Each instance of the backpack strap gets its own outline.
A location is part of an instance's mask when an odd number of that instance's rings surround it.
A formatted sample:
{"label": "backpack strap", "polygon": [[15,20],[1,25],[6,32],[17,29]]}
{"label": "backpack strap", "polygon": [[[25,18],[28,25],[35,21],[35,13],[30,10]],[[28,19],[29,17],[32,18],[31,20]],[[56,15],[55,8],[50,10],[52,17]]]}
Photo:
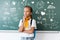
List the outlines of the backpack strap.
{"label": "backpack strap", "polygon": [[31,18],[30,25],[31,27],[32,24],[32,20]]}

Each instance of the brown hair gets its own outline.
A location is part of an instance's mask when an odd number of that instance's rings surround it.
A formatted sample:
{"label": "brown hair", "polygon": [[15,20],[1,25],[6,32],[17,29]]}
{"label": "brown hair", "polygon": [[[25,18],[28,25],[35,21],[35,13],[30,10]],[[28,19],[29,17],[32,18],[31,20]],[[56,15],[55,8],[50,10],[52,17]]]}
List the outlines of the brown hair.
{"label": "brown hair", "polygon": [[23,7],[25,8],[26,7],[30,9],[31,12],[33,12],[33,11],[32,7],[28,6]]}

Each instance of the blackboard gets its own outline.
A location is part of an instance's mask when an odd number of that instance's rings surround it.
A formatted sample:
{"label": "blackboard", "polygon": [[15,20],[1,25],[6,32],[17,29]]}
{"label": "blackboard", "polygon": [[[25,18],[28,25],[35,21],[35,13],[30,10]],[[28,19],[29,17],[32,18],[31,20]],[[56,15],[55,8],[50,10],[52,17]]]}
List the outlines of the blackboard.
{"label": "blackboard", "polygon": [[59,3],[60,5],[60,0],[0,0],[0,30],[18,30],[18,27],[20,19],[22,19],[24,6],[27,5],[31,6],[33,9],[33,17],[36,21],[37,25],[37,30],[48,31],[60,31],[60,7]]}

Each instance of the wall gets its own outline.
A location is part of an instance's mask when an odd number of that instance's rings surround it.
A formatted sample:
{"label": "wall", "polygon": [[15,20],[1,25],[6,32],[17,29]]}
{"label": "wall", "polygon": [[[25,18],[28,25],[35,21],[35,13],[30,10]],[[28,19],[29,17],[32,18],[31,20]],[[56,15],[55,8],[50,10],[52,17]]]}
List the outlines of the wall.
{"label": "wall", "polygon": [[36,39],[37,40],[59,40],[60,36],[60,33],[58,32],[37,32]]}
{"label": "wall", "polygon": [[[42,32],[44,31],[37,31],[36,36],[36,40],[59,40],[60,38],[60,33],[56,31],[57,32],[52,31],[54,32],[50,31],[51,32],[46,31]],[[0,31],[0,40],[20,40],[20,36],[18,31]]]}

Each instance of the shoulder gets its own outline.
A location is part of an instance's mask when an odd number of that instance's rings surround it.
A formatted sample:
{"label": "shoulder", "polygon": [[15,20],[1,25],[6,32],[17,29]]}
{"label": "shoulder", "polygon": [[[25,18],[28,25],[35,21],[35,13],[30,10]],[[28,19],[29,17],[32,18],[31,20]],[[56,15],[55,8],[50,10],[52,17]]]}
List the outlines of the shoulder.
{"label": "shoulder", "polygon": [[32,23],[36,23],[36,20],[34,19],[32,19]]}
{"label": "shoulder", "polygon": [[22,19],[20,19],[20,22],[22,22]]}
{"label": "shoulder", "polygon": [[36,22],[35,18],[34,20],[33,18],[32,21]]}
{"label": "shoulder", "polygon": [[22,21],[22,19],[19,20]]}

